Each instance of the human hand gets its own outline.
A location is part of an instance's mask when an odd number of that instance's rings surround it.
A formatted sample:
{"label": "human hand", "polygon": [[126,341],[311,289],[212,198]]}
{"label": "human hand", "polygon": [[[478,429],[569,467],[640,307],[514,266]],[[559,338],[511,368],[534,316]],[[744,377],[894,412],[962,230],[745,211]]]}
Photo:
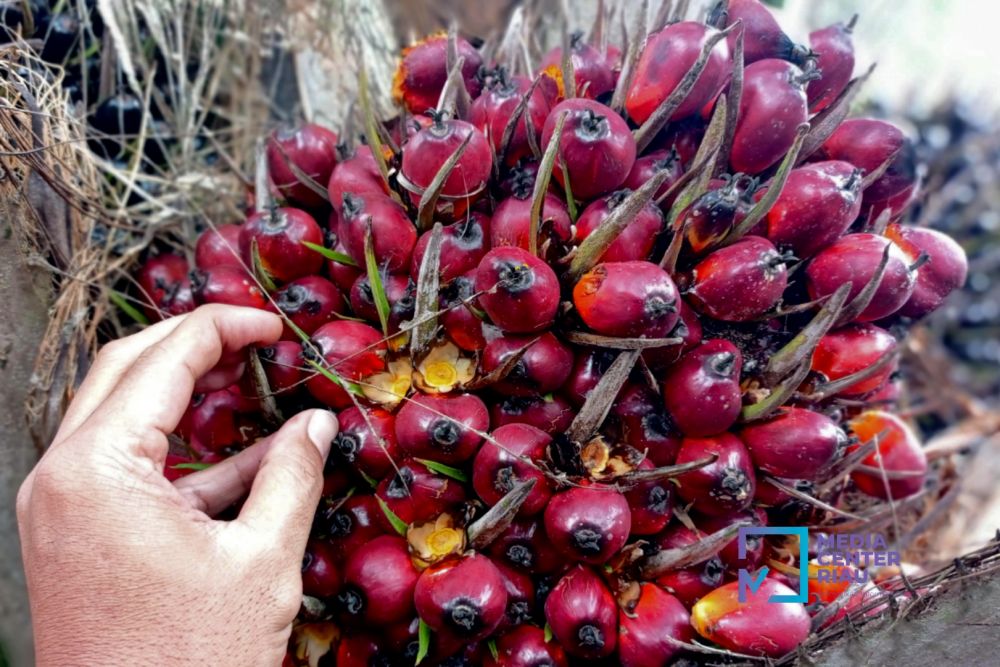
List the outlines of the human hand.
{"label": "human hand", "polygon": [[[103,348],[74,399],[51,446],[19,490],[17,512],[33,622],[37,665],[280,665],[302,596],[300,568],[311,523],[321,493],[324,463],[338,425],[332,413],[315,409],[293,417],[277,432],[223,462],[170,483],[162,474],[170,435],[181,418],[194,390],[217,389],[235,381],[241,371],[239,351],[246,345],[275,342],[283,331],[280,317],[260,310],[211,305],[157,324]],[[225,523],[211,518],[249,493],[237,519]]]}

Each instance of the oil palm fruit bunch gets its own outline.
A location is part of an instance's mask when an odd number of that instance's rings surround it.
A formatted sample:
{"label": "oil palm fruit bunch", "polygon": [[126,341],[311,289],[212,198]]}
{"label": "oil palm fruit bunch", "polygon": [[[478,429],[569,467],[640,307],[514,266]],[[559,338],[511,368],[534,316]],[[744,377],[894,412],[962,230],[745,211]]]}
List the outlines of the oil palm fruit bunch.
{"label": "oil palm fruit bunch", "polygon": [[[243,223],[220,224],[197,240],[192,267],[180,254],[150,256],[138,276],[152,315],[167,316],[211,301],[275,310],[287,318],[284,340],[254,352],[247,376],[228,389],[195,397],[178,433],[189,448],[167,474],[230,455],[303,406],[326,406],[341,420],[303,569],[305,600],[286,663],[353,665],[664,665],[702,641],[740,654],[780,657],[807,639],[815,606],[766,603],[771,594],[791,594],[785,545],[757,539],[740,555],[734,539],[742,525],[806,525],[839,518],[830,511],[920,494],[930,468],[916,435],[892,410],[892,376],[905,325],[933,310],[965,279],[965,254],[944,234],[898,224],[918,186],[910,140],[894,125],[870,118],[843,119],[857,87],[848,25],[814,32],[810,47],[796,46],[758,0],[732,0],[713,11],[707,23],[680,20],[653,31],[629,63],[621,50],[575,37],[528,73],[483,53],[455,34],[432,36],[404,51],[394,84],[401,117],[383,124],[367,113],[365,142],[346,151],[332,132],[308,123],[267,137],[271,193]],[[770,565],[770,575],[745,604],[737,601],[738,572]],[[832,600],[815,582],[814,598]]]}

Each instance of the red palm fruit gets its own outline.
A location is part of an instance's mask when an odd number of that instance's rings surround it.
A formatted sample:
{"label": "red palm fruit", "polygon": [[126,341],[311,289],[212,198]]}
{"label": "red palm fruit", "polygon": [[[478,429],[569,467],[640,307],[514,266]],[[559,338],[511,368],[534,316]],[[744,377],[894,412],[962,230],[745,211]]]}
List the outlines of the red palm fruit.
{"label": "red palm fruit", "polygon": [[909,227],[894,224],[889,227],[886,235],[892,239],[911,256],[919,256],[922,252],[929,259],[918,269],[913,293],[898,312],[905,317],[920,318],[937,309],[951,292],[964,284],[968,273],[968,262],[964,250],[952,238],[941,232],[927,228]]}
{"label": "red palm fruit", "polygon": [[540,517],[516,518],[511,524],[487,549],[490,556],[499,562],[532,574],[548,574],[564,569],[566,563],[562,555],[556,552],[546,534]]}
{"label": "red palm fruit", "polygon": [[[649,152],[643,156],[637,158],[622,187],[632,190],[636,190],[658,173],[665,170],[669,172],[668,177],[654,195],[654,201],[665,195],[670,188],[676,183],[683,174],[683,167],[679,154],[675,149],[662,149]],[[675,195],[657,203],[665,214],[673,203]]]}
{"label": "red palm fruit", "polygon": [[571,350],[549,331],[537,337],[529,335],[498,337],[488,343],[483,353],[480,369],[487,374],[501,367],[510,357],[527,348],[524,353],[504,379],[496,384],[495,388],[502,393],[523,396],[538,396],[557,390],[569,377],[574,360]]}
{"label": "red palm fruit", "polygon": [[[766,545],[761,535],[748,535],[745,540],[745,557],[740,559],[738,549],[738,538],[732,539],[721,548],[718,553],[720,560],[729,573],[735,573],[741,568],[752,572],[763,563]],[[697,517],[698,528],[707,534],[711,534],[724,529],[737,522],[749,522],[754,526],[768,526],[768,518],[766,512],[761,508],[750,507],[739,512],[718,517],[706,516]]]}
{"label": "red palm fruit", "polygon": [[[358,266],[333,260],[326,260],[326,272],[332,282],[345,294],[349,293],[355,281],[362,273]],[[349,256],[347,249],[341,241],[337,240],[336,242],[331,244],[334,251]]]}
{"label": "red palm fruit", "polygon": [[744,444],[735,436],[729,433],[724,433],[708,438],[684,438],[676,464],[692,463],[716,454],[715,461],[699,469],[678,476],[678,493],[683,500],[692,504],[695,510],[711,516],[723,516],[745,509],[753,499],[756,483],[756,478],[751,457]]}
{"label": "red palm fruit", "polygon": [[388,196],[376,194],[357,196],[347,193],[343,200],[343,213],[341,227],[343,243],[349,254],[359,265],[364,266],[365,258],[364,248],[366,231],[370,225],[373,251],[378,265],[389,273],[409,271],[412,252],[417,240],[417,232],[406,211],[400,204]]}
{"label": "red palm fruit", "polygon": [[919,190],[919,181],[893,196],[883,200],[871,202],[864,200],[862,209],[870,220],[877,220],[887,209],[891,221],[898,221],[902,218],[902,214],[916,201]]}
{"label": "red palm fruit", "polygon": [[[661,103],[679,86],[687,73],[698,59],[705,43],[717,31],[698,22],[684,21],[669,26],[648,36],[642,52],[636,65],[635,73],[629,88],[625,104],[629,117],[638,124],[644,123]],[[678,120],[698,113],[704,105],[714,98],[723,86],[731,68],[730,50],[724,41],[720,41],[712,50],[708,62],[691,91],[672,115],[670,120]]]}
{"label": "red palm fruit", "polygon": [[760,236],[746,236],[733,244],[710,253],[695,266],[692,273],[691,285],[687,293],[692,306],[701,313],[719,320],[734,322],[741,322],[755,319],[765,314],[778,304],[788,284],[786,264],[791,258],[778,252],[771,242]]}
{"label": "red palm fruit", "polygon": [[[380,321],[373,291],[368,276],[361,273],[356,279],[350,290],[350,297],[351,309],[356,316],[377,325]],[[413,300],[415,287],[411,279],[405,274],[382,275],[383,290],[391,309],[402,300],[404,308],[409,304],[412,308],[412,303],[408,304],[407,299]]]}
{"label": "red palm fruit", "polygon": [[[657,583],[670,593],[678,598],[688,609],[699,599],[719,586],[723,581],[725,569],[717,554],[695,565],[669,571],[657,578]],[[655,540],[656,547],[661,550],[688,547],[706,537],[705,533],[692,531],[679,523],[670,527]]]}
{"label": "red palm fruit", "polygon": [[140,298],[143,302],[143,309],[149,320],[157,320],[191,311],[195,306],[191,281],[188,275],[188,262],[184,257],[170,253],[164,253],[148,259],[143,263],[136,276],[141,291]]}
{"label": "red palm fruit", "polygon": [[575,416],[572,406],[565,398],[558,395],[548,395],[544,396],[510,396],[504,397],[490,406],[491,422],[495,428],[511,424],[527,424],[550,434],[564,431],[570,424]]}
{"label": "red palm fruit", "polygon": [[[512,195],[499,203],[491,220],[490,229],[490,245],[494,248],[512,246],[527,250],[530,246],[531,187],[526,189],[516,189]],[[559,247],[569,242],[572,236],[572,221],[564,201],[559,197],[549,192],[544,195],[539,227],[539,248],[548,242],[549,246],[545,255],[554,259]]]}
{"label": "red palm fruit", "polygon": [[261,360],[271,392],[277,396],[282,397],[296,390],[305,378],[305,363],[302,356],[302,346],[299,342],[283,340],[258,350],[258,354]]}
{"label": "red palm fruit", "polygon": [[856,297],[873,279],[887,247],[889,251],[888,263],[869,304],[855,319],[862,322],[879,320],[893,314],[901,308],[913,294],[916,278],[916,271],[911,269],[912,260],[892,241],[885,237],[868,233],[856,233],[842,237],[816,255],[806,270],[806,283],[811,299],[817,299],[831,295],[843,284],[851,283],[852,287],[848,296],[848,302]]}
{"label": "red palm fruit", "polygon": [[195,247],[195,267],[205,270],[224,265],[229,265],[237,267],[243,267],[239,241],[241,226],[236,224],[225,224],[212,228],[206,229],[199,237]]}
{"label": "red palm fruit", "polygon": [[808,111],[804,86],[815,72],[804,73],[796,66],[783,60],[770,58],[750,64],[744,71],[743,91],[730,160],[732,171],[758,174],[780,161],[794,143],[797,127],[808,119]]}
{"label": "red palm fruit", "polygon": [[[836,380],[867,368],[887,354],[893,353],[897,346],[897,341],[889,332],[876,326],[868,324],[855,324],[832,331],[821,338],[812,356],[812,371],[822,374],[827,381]],[[859,381],[839,391],[836,395],[853,397],[862,396],[879,388],[894,371],[895,363],[889,363],[873,376]]]}
{"label": "red palm fruit", "polygon": [[553,490],[544,474],[533,462],[544,460],[551,437],[543,431],[525,424],[510,424],[498,428],[491,433],[492,440],[487,441],[480,449],[473,463],[472,484],[480,498],[489,506],[495,505],[518,484],[532,478],[536,483],[517,513],[521,516],[529,516],[541,512],[549,501]]}
{"label": "red palm fruit", "polygon": [[[624,494],[630,510],[631,526],[631,535],[654,535],[660,532],[668,524],[672,514],[671,501],[671,482],[666,479],[639,482]],[[643,459],[635,470],[650,470],[656,467],[650,459]]]}
{"label": "red palm fruit", "polygon": [[[393,95],[396,102],[403,105],[413,114],[420,114],[435,107],[448,75],[447,52],[447,38],[443,33],[433,35],[404,49],[401,61],[394,76]],[[471,97],[476,98],[482,89],[477,74],[483,63],[480,53],[466,40],[458,37],[457,44],[458,58],[465,58],[461,70],[465,86]]]}
{"label": "red palm fruit", "polygon": [[739,174],[727,178],[717,187],[712,187],[691,204],[689,208],[682,214],[682,224],[687,228],[686,237],[694,254],[700,254],[727,235],[734,226],[742,219],[741,208],[745,205],[744,200],[747,196],[747,185],[752,181]]}
{"label": "red palm fruit", "polygon": [[821,474],[842,452],[847,443],[847,437],[834,421],[822,414],[798,407],[786,407],[767,419],[747,425],[740,432],[740,438],[748,448],[756,466],[764,472],[773,476],[797,479],[817,479]]}
{"label": "red palm fruit", "polygon": [[388,532],[386,526],[386,519],[378,504],[375,496],[370,494],[355,494],[341,502],[326,507],[322,504],[317,512],[316,523],[317,531],[327,539],[339,562],[343,562],[363,545]]}
{"label": "red palm fruit", "polygon": [[241,228],[240,237],[240,251],[247,266],[252,266],[252,245],[256,243],[257,251],[262,268],[278,282],[288,282],[298,278],[319,273],[324,257],[302,244],[306,242],[323,245],[323,231],[313,217],[304,211],[292,208],[276,208],[271,210],[252,214]]}
{"label": "red palm fruit", "polygon": [[325,189],[337,160],[338,137],[333,131],[313,123],[306,123],[296,127],[282,127],[275,130],[268,136],[266,150],[269,176],[272,182],[284,199],[307,208],[318,208],[326,204],[326,198],[318,194],[308,183],[309,178],[317,188]]}
{"label": "red palm fruit", "polygon": [[524,76],[516,75],[508,77],[505,69],[500,67],[495,78],[472,104],[469,113],[469,121],[483,132],[489,138],[495,153],[508,165],[513,165],[524,157],[532,155],[529,140],[529,128],[537,139],[550,109],[549,102],[542,91],[536,88],[529,98],[521,115],[515,125],[504,155],[499,155],[503,147],[504,134],[514,112],[531,88],[531,80]]}
{"label": "red palm fruit", "polygon": [[623,547],[629,535],[631,524],[629,504],[622,494],[610,487],[592,486],[574,487],[553,496],[545,509],[544,519],[546,532],[554,547],[564,555],[577,561],[593,564],[604,564]]}
{"label": "red palm fruit", "polygon": [[503,620],[507,605],[507,592],[503,575],[488,557],[475,553],[468,556],[450,559],[424,570],[417,582],[414,594],[414,602],[420,618],[434,631],[446,631],[469,641],[482,639],[491,634]]}
{"label": "red palm fruit", "polygon": [[191,292],[197,305],[217,303],[263,309],[267,308],[269,302],[263,291],[245,269],[231,266],[221,266],[206,270],[197,269],[191,272]]}
{"label": "red palm fruit", "polygon": [[855,57],[852,35],[856,15],[848,24],[838,23],[810,33],[810,48],[816,55],[816,63],[821,76],[808,84],[807,93],[811,113],[818,113],[832,104],[847,86],[853,76]]}
{"label": "red palm fruit", "polygon": [[475,455],[483,441],[481,433],[489,429],[489,413],[483,401],[474,394],[443,394],[439,395],[417,395],[405,403],[398,413],[395,426],[397,440],[404,455],[448,463],[459,463],[470,459]]}
{"label": "red palm fruit", "polygon": [[247,429],[249,420],[242,415],[253,411],[253,406],[247,405],[236,392],[226,389],[194,396],[184,419],[186,434],[190,444],[197,452],[222,452],[231,448],[240,448],[250,444],[257,435],[256,429]]}
{"label": "red palm fruit", "polygon": [[679,295],[676,287],[668,273],[655,264],[642,261],[605,262],[596,266],[580,278],[573,290],[573,302],[585,324],[596,332],[607,336],[660,338],[669,336],[678,319]]}
{"label": "red palm fruit", "polygon": [[[343,314],[347,312],[345,300],[335,285],[325,278],[315,275],[310,275],[290,282],[273,294],[274,303],[269,305],[269,310],[285,314],[302,332],[310,335],[322,325],[334,320],[338,314]],[[298,340],[298,333],[286,322],[283,338],[287,340]]]}
{"label": "red palm fruit", "polygon": [[[738,20],[742,20],[744,39],[744,57],[746,65],[764,59],[782,59],[802,65],[812,56],[806,47],[794,43],[788,35],[784,33],[771,11],[758,0],[730,0],[727,13],[726,27]],[[727,38],[730,48],[735,48],[737,33],[733,32]]]}
{"label": "red palm fruit", "polygon": [[[390,665],[392,658],[385,649],[381,647],[379,641],[371,635],[358,633],[343,636],[337,648],[336,657],[333,663],[339,667],[371,667],[375,665]],[[289,663],[294,667],[295,663]]]}
{"label": "red palm fruit", "polygon": [[545,603],[545,617],[554,637],[567,653],[573,656],[586,659],[602,658],[613,653],[617,645],[618,611],[614,598],[601,578],[588,567],[578,564],[561,578],[548,596]]}
{"label": "red palm fruit", "polygon": [[677,122],[671,122],[656,137],[653,144],[656,148],[677,151],[682,169],[690,166],[704,138],[707,122],[697,114]]}
{"label": "red palm fruit", "polygon": [[335,596],[341,585],[341,574],[335,561],[335,552],[327,543],[313,539],[307,544],[302,563],[302,573],[303,593],[312,597],[327,598]]}
{"label": "red palm fruit", "polygon": [[389,195],[389,189],[383,177],[370,147],[366,145],[360,145],[356,150],[354,155],[339,163],[333,168],[328,186],[330,204],[338,213],[342,211],[344,195],[349,193],[359,197],[363,197],[371,195]]}
{"label": "red palm fruit", "polygon": [[678,599],[655,584],[641,583],[639,596],[634,605],[623,609],[620,619],[618,642],[619,662],[622,667],[662,667],[684,649],[671,640],[690,642],[694,633],[691,627],[689,613]]}
{"label": "red palm fruit", "polygon": [[532,156],[523,158],[503,173],[497,185],[500,193],[505,197],[510,197],[518,194],[522,199],[530,197],[537,175],[540,163]]}
{"label": "red palm fruit", "polygon": [[700,437],[721,433],[734,424],[739,415],[742,406],[740,380],[742,365],[742,355],[737,347],[725,339],[709,339],[683,356],[678,362],[668,369],[663,378],[662,392],[664,405],[674,424],[687,436]]}
{"label": "red palm fruit", "polygon": [[[849,421],[848,428],[861,442],[850,447],[849,451],[855,450],[863,444],[877,438],[876,449],[862,461],[863,468],[857,469],[850,475],[856,486],[870,496],[885,499],[901,499],[918,493],[923,487],[928,466],[926,456],[916,435],[909,426],[898,417],[890,413],[878,410],[870,410]],[[882,469],[889,473],[884,479]]]}
{"label": "red palm fruit", "polygon": [[489,179],[493,158],[490,143],[486,136],[471,123],[456,119],[445,119],[440,115],[433,115],[434,123],[416,134],[406,145],[402,160],[400,174],[402,183],[411,193],[411,198],[417,203],[421,194],[428,187],[443,165],[448,161],[463,142],[467,142],[465,150],[445,181],[441,191],[441,196],[456,198],[470,197],[481,191]]}
{"label": "red palm fruit", "polygon": [[419,575],[410,558],[406,541],[401,537],[382,535],[362,545],[349,556],[344,568],[343,586],[337,598],[341,612],[347,618],[371,625],[385,626],[408,619],[414,613],[414,592]]}
{"label": "red palm fruit", "polygon": [[[319,363],[340,378],[350,381],[361,380],[386,368],[386,345],[380,332],[365,324],[352,321],[334,321],[324,325],[314,332],[311,338],[312,344],[304,347],[304,355],[307,362],[311,360]],[[342,409],[351,405],[351,400],[345,389],[317,371],[306,383],[307,390],[318,400],[335,409]],[[315,359],[317,351],[323,359]]]}
{"label": "red palm fruit", "polygon": [[[619,262],[648,259],[664,226],[664,219],[661,210],[652,202],[648,202],[635,216],[601,255],[601,260],[607,262]],[[577,221],[577,241],[581,242],[591,235],[608,219],[614,209],[618,206],[631,194],[631,190],[623,189],[594,201],[586,207]]]}
{"label": "red palm fruit", "polygon": [[867,118],[848,119],[840,124],[816,154],[825,159],[844,160],[869,173],[878,169],[883,163],[892,158],[892,162],[884,174],[865,189],[863,211],[873,204],[887,200],[913,186],[917,182],[916,154],[911,140],[897,127],[885,121]]}
{"label": "red palm fruit", "polygon": [[487,343],[482,331],[482,322],[474,310],[476,301],[472,298],[475,291],[475,272],[469,272],[454,279],[441,290],[441,312],[437,318],[447,336],[460,348],[467,351],[476,351],[484,349]]}
{"label": "red palm fruit", "polygon": [[500,562],[493,561],[494,566],[499,570],[504,580],[507,594],[507,604],[504,619],[498,629],[498,633],[502,633],[511,628],[530,622],[534,617],[536,602],[535,585],[531,576],[522,570],[514,568]]}
{"label": "red palm fruit", "polygon": [[702,598],[692,607],[691,622],[696,632],[704,638],[732,651],[761,655],[777,658],[789,653],[810,634],[810,617],[802,603],[771,604],[768,600],[773,595],[796,596],[796,591],[770,577],[766,577],[755,592],[747,591],[746,603],[738,600],[740,583],[735,581],[723,585]]}
{"label": "red palm fruit", "polygon": [[861,172],[849,163],[841,161],[825,161],[808,164],[792,170],[778,199],[766,216],[766,235],[777,247],[790,249],[799,258],[811,257],[844,234],[861,211]]}
{"label": "red palm fruit", "polygon": [[546,641],[544,630],[530,625],[519,625],[496,640],[496,658],[489,654],[485,658],[484,667],[568,667],[568,662],[562,648],[554,641]]}
{"label": "red palm fruit", "polygon": [[582,348],[577,351],[572,370],[568,379],[563,388],[564,393],[575,406],[581,406],[615,359],[616,355],[614,351],[603,348]]}
{"label": "red palm fruit", "polygon": [[508,332],[517,333],[532,333],[548,327],[553,323],[559,304],[560,290],[556,274],[548,264],[526,251],[515,247],[493,248],[484,258],[476,271],[475,289],[479,292],[485,292],[478,300],[495,325]]}
{"label": "red palm fruit", "polygon": [[678,320],[670,334],[670,337],[680,338],[683,342],[678,345],[674,345],[645,349],[642,356],[654,371],[662,371],[681,358],[681,356],[701,343],[703,336],[703,329],[697,314],[688,304],[685,300],[681,299]]}
{"label": "red palm fruit", "polygon": [[546,147],[552,139],[558,118],[565,112],[566,118],[561,135],[554,175],[562,186],[566,187],[564,180],[568,176],[570,187],[575,198],[588,200],[619,188],[624,182],[632,168],[636,157],[636,144],[628,125],[614,110],[593,100],[574,98],[562,102],[554,107],[547,118],[542,135],[541,146]]}
{"label": "red palm fruit", "polygon": [[[573,32],[570,41],[570,58],[574,75],[574,80],[577,98],[596,99],[612,91],[616,84],[616,75],[613,69],[613,60],[585,41],[583,32]],[[553,79],[562,84],[562,66],[563,52],[561,47],[555,47],[544,56],[539,67],[540,71],[552,75]],[[564,91],[564,86],[560,84],[560,92]]]}
{"label": "red palm fruit", "polygon": [[411,459],[405,459],[399,465],[395,475],[383,479],[376,488],[376,495],[402,520],[408,524],[426,522],[459,505],[465,501],[466,495],[462,486],[454,480],[431,471],[424,463]]}
{"label": "red palm fruit", "polygon": [[[356,406],[340,412],[338,416],[340,428],[334,442],[334,449],[349,467],[375,479],[381,479],[394,471],[393,462],[400,458],[400,451],[395,432],[396,417],[382,408],[366,408],[364,412]],[[331,461],[336,461],[336,457],[331,457]]]}
{"label": "red palm fruit", "polygon": [[645,452],[648,459],[656,466],[668,466],[673,464],[680,449],[682,438],[664,411],[655,407],[644,415],[622,419],[624,427],[626,442],[632,447],[641,452]]}
{"label": "red palm fruit", "polygon": [[[439,278],[442,283],[451,281],[461,275],[475,269],[490,247],[490,220],[487,215],[477,212],[469,212],[463,220],[443,227],[440,251]],[[418,279],[421,264],[432,234],[423,234],[417,241],[413,251],[410,274],[414,280]]]}

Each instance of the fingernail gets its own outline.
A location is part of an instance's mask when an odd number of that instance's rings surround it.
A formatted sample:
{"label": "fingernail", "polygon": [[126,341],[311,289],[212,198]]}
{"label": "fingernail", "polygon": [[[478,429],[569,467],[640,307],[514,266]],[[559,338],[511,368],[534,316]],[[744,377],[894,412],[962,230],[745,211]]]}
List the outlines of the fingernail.
{"label": "fingernail", "polygon": [[326,410],[315,410],[310,418],[307,427],[307,436],[325,459],[331,447],[333,438],[337,435],[338,429],[338,422],[333,413]]}

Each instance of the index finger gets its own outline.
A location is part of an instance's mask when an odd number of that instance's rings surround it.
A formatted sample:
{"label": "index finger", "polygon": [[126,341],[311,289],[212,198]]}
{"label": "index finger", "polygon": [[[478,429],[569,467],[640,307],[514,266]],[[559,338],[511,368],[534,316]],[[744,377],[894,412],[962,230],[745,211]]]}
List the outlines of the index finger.
{"label": "index finger", "polygon": [[[92,412],[79,430],[95,430],[95,435],[104,441],[132,448],[134,453],[157,459],[165,455],[166,436],[176,428],[189,403],[197,380],[215,366],[225,352],[232,352],[253,344],[274,342],[281,336],[282,322],[277,315],[262,310],[224,305],[207,305],[196,309],[168,335],[142,352],[101,405]],[[145,449],[152,444],[153,450]]]}

